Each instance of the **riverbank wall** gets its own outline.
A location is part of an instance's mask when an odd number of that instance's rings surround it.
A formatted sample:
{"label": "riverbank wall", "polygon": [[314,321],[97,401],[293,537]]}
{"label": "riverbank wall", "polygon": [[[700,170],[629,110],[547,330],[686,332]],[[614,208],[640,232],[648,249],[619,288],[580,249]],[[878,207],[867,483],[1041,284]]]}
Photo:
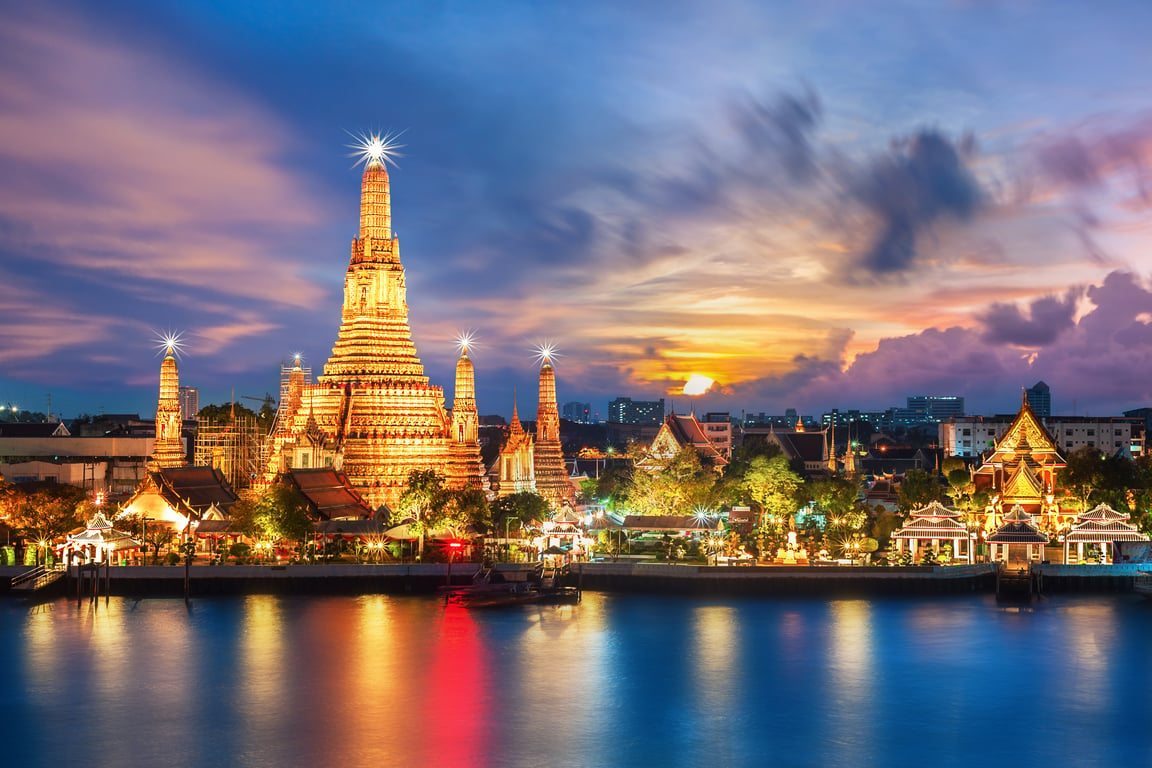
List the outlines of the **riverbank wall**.
{"label": "riverbank wall", "polygon": [[[585,590],[658,594],[859,597],[890,595],[940,595],[996,592],[995,565],[883,567],[828,566],[711,566],[622,561],[573,564],[567,583]],[[188,570],[190,593],[194,596],[260,594],[430,594],[449,584],[468,585],[479,567],[476,563],[371,565],[355,564],[244,566],[194,566]],[[37,597],[88,596],[98,589],[100,594],[142,597],[183,597],[186,571],[182,566],[117,566],[80,575],[75,568]],[[1038,565],[1039,585],[1043,594],[1086,592],[1114,593],[1132,591],[1135,577],[1151,569],[1152,564],[1115,565]],[[10,581],[26,568],[0,566],[0,593],[18,594],[9,590]],[[501,571],[523,571],[533,568],[528,564],[499,564]]]}

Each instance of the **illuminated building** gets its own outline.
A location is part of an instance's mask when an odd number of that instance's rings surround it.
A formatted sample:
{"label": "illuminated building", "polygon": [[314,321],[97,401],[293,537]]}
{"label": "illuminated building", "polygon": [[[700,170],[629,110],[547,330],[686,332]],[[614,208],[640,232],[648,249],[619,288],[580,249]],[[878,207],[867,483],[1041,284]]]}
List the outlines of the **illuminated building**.
{"label": "illuminated building", "polygon": [[692,447],[698,454],[701,465],[718,473],[728,464],[723,452],[719,450],[694,414],[685,415],[669,414],[660,430],[654,438],[646,456],[635,464],[638,468],[653,471],[660,471],[678,453],[685,448]]}
{"label": "illuminated building", "polygon": [[608,421],[623,424],[648,424],[659,425],[663,423],[665,406],[663,398],[653,401],[634,401],[629,397],[618,397],[608,403]]}
{"label": "illuminated building", "polygon": [[1004,510],[1019,506],[1027,515],[1044,520],[1057,529],[1061,526],[1059,506],[1054,501],[1057,472],[1066,466],[1054,440],[1030,406],[1025,392],[1020,412],[996,445],[994,451],[973,474],[974,489],[987,491],[994,501],[989,505],[986,529],[991,531],[1003,517]]}
{"label": "illuminated building", "polygon": [[497,462],[496,491],[498,496],[506,496],[518,493],[536,491],[534,467],[534,438],[524,430],[518,415],[517,405],[514,399],[513,414],[507,437],[501,449]]}
{"label": "illuminated building", "polygon": [[182,414],[189,420],[199,420],[199,392],[196,387],[180,386],[178,390]]}
{"label": "illuminated building", "polygon": [[557,405],[554,370],[551,361],[552,350],[546,347],[540,353],[542,363],[539,374],[539,393],[533,465],[535,478],[536,492],[545,498],[554,510],[559,510],[562,506],[575,504],[575,491],[568,477],[567,467],[563,456],[559,433],[559,417]]}
{"label": "illuminated building", "polygon": [[179,346],[179,337],[169,336],[164,342],[166,353],[161,365],[159,394],[155,427],[155,438],[150,466],[156,469],[182,467],[187,464],[186,452],[182,439],[182,429],[183,423],[179,390],[179,380],[175,352]]}
{"label": "illuminated building", "polygon": [[316,384],[306,383],[302,368],[290,384],[288,402],[282,403],[272,435],[265,481],[290,468],[332,467],[343,472],[350,484],[370,506],[395,505],[406,486],[410,471],[431,469],[445,476],[446,488],[483,487],[477,439],[471,362],[465,350],[457,370],[457,404],[460,413],[454,418],[445,408],[443,388],[430,384],[411,337],[406,299],[405,272],[400,260],[399,242],[390,227],[390,185],[384,164],[389,146],[374,138],[365,146],[366,164],[362,179],[358,237],[353,242],[345,279],[341,323],[332,351]]}

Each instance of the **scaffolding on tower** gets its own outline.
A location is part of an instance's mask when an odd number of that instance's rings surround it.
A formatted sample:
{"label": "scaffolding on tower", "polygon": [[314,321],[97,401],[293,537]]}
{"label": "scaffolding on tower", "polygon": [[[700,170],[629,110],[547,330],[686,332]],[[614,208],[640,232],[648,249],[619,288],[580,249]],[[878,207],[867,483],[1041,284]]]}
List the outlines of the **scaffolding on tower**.
{"label": "scaffolding on tower", "polygon": [[236,492],[251,487],[258,476],[265,460],[266,442],[256,418],[248,413],[238,413],[221,419],[205,418],[201,420],[197,432],[194,459],[195,466],[210,466],[221,471]]}

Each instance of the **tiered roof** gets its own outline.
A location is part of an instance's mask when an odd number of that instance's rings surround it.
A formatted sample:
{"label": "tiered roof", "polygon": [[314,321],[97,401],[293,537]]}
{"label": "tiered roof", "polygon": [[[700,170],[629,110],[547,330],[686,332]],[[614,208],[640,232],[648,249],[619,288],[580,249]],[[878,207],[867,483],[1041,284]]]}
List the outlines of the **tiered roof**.
{"label": "tiered roof", "polygon": [[115,530],[110,522],[102,512],[97,512],[91,520],[87,521],[85,530],[69,535],[66,540],[68,545],[81,546],[94,545],[107,551],[117,551],[123,549],[141,548],[141,543],[134,539],[127,533]]}
{"label": "tiered roof", "polygon": [[968,538],[970,534],[960,518],[962,513],[954,509],[948,508],[937,501],[933,501],[926,507],[912,511],[908,523],[903,527],[892,534],[892,538],[905,539],[951,539]]}
{"label": "tiered roof", "polygon": [[[700,423],[693,414],[685,415],[669,414],[657,435],[653,440],[649,453],[656,459],[669,459],[684,448],[690,446],[696,450],[703,465],[719,471],[729,462],[715,446]],[[638,465],[643,466],[642,460]]]}
{"label": "tiered roof", "polygon": [[1009,514],[1005,515],[1003,523],[991,534],[987,537],[987,541],[1001,543],[1045,544],[1050,540],[1046,533],[1041,532],[1036,524],[1032,522],[1032,517],[1020,504],[1013,506]]}
{"label": "tiered roof", "polygon": [[338,520],[367,519],[372,517],[372,511],[363,501],[349,483],[345,475],[332,469],[296,469],[283,475],[284,480],[300,491],[308,503],[310,514],[322,520]]}
{"label": "tiered roof", "polygon": [[1112,541],[1149,541],[1149,536],[1138,531],[1137,527],[1126,521],[1131,517],[1128,513],[1115,510],[1103,503],[1093,509],[1078,515],[1078,521],[1065,536],[1065,541],[1071,543],[1096,543]]}

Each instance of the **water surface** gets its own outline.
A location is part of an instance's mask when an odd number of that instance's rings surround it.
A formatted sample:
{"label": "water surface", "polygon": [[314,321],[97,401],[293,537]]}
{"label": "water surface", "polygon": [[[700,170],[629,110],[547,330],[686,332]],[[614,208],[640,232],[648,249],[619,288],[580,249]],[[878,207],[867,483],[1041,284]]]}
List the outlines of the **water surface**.
{"label": "water surface", "polygon": [[472,611],[425,597],[253,597],[183,600],[58,601],[38,606],[0,600],[0,656],[6,663],[0,710],[4,734],[0,765],[171,766],[904,766],[1019,765],[1152,767],[1152,602],[1129,596],[1054,597],[1023,608],[1001,606],[989,597],[851,600],[699,599],[586,593],[581,605]]}

